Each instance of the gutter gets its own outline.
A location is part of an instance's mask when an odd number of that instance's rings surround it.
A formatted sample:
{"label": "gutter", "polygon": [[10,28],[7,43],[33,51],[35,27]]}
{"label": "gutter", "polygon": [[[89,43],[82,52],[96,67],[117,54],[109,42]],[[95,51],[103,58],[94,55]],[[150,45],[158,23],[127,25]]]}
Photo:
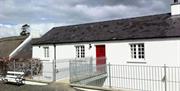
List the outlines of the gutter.
{"label": "gutter", "polygon": [[82,41],[78,41],[64,42],[52,42],[54,43],[50,42],[44,42],[46,43],[42,42],[38,43],[36,42],[31,44],[34,45],[40,45],[55,44],[67,44],[82,43],[92,43],[97,42],[95,43],[100,42],[110,42],[123,41],[121,42],[126,41],[138,41],[136,40],[140,41],[143,40],[141,41],[150,40],[160,40],[164,39],[162,40],[167,39],[167,40],[170,39],[180,38],[180,36],[169,36],[167,37],[149,37],[139,38],[135,38],[121,39],[115,39],[101,40],[94,40]]}

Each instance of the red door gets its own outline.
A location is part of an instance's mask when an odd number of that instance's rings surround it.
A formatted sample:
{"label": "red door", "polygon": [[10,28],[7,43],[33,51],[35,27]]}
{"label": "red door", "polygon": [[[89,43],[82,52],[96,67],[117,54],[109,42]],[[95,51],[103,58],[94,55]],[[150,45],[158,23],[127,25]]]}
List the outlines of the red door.
{"label": "red door", "polygon": [[106,54],[104,53],[106,53],[105,49],[105,45],[96,45],[96,65],[99,65],[106,64],[106,58],[105,60]]}

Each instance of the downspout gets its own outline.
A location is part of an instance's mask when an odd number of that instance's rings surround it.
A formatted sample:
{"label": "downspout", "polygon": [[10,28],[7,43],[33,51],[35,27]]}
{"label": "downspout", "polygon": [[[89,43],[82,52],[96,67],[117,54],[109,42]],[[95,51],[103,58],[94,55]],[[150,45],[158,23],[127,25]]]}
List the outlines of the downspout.
{"label": "downspout", "polygon": [[56,60],[56,44],[53,44],[54,48],[54,60]]}
{"label": "downspout", "polygon": [[53,44],[54,48],[54,54],[53,67],[53,81],[56,81],[56,44]]}
{"label": "downspout", "polygon": [[10,53],[9,58],[10,61],[11,59],[12,58],[15,56],[16,56],[16,54],[22,50],[32,39],[31,35],[29,35],[28,38],[25,39],[14,51]]}

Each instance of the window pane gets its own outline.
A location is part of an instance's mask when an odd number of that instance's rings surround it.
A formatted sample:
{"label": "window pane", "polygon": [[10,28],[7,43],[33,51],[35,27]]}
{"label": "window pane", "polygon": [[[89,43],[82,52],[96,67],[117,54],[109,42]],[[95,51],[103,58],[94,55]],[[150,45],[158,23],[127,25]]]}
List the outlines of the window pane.
{"label": "window pane", "polygon": [[130,44],[131,52],[131,57],[135,59],[138,57],[140,59],[144,58],[144,44],[142,43],[138,44]]}
{"label": "window pane", "polygon": [[142,58],[144,58],[144,55],[142,55]]}
{"label": "window pane", "polygon": [[76,57],[79,58],[84,58],[85,56],[85,47],[83,46],[76,46]]}
{"label": "window pane", "polygon": [[49,47],[44,47],[44,55],[45,59],[47,57],[49,57]]}

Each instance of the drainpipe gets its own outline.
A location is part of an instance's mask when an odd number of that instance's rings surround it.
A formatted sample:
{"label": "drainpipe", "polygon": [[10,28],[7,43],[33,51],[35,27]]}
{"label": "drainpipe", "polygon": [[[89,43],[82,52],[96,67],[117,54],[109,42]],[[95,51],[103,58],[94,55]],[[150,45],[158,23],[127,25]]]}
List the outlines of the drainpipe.
{"label": "drainpipe", "polygon": [[53,81],[56,81],[56,46],[57,45],[53,44],[54,48],[54,54],[53,67]]}

